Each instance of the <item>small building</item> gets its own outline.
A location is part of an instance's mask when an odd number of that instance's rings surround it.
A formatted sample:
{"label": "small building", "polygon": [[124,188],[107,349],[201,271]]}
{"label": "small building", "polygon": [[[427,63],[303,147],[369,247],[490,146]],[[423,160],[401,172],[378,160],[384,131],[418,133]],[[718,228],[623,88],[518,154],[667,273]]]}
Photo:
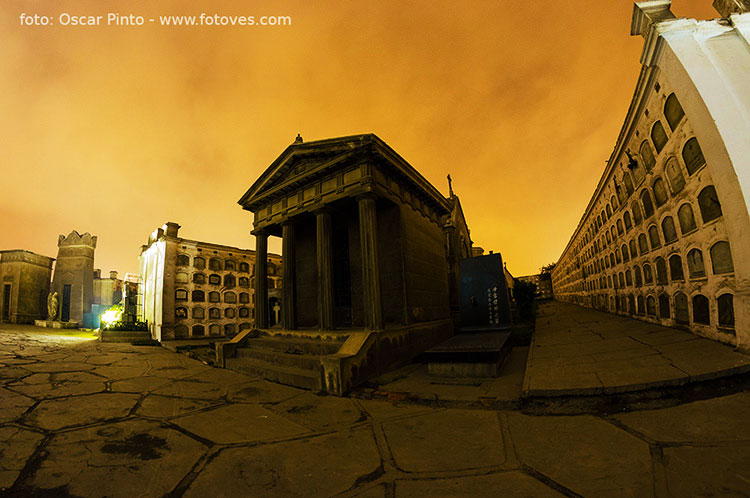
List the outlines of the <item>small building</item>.
{"label": "small building", "polygon": [[[139,262],[140,290],[138,295],[141,318],[147,322],[153,338],[160,341],[164,340],[215,337],[231,337],[241,330],[252,327],[255,317],[253,302],[253,274],[255,263],[255,251],[178,237],[179,224],[170,222],[152,232],[147,245],[142,246]],[[280,255],[268,254],[265,281],[269,296],[265,313],[269,326],[278,325],[281,319],[281,292],[282,268]]]}
{"label": "small building", "polygon": [[121,302],[123,294],[123,281],[118,278],[118,271],[109,271],[109,277],[101,277],[101,269],[95,269],[93,287],[94,291],[93,304],[104,307],[108,307]]}
{"label": "small building", "polygon": [[549,278],[549,274],[544,275],[540,274],[532,274],[534,275],[519,276],[518,280],[534,284],[536,287],[536,298],[539,300],[548,300],[553,298],[552,283],[551,279]]}
{"label": "small building", "polygon": [[25,250],[5,250],[0,252],[0,322],[21,323],[32,323],[36,320],[47,318],[47,297],[50,291],[50,282],[54,258],[44,256]]}
{"label": "small building", "polygon": [[58,252],[52,285],[52,292],[58,292],[59,310],[57,320],[64,322],[83,323],[85,314],[90,313],[94,298],[94,254],[98,238],[87,232],[82,235],[74,230],[67,236],[61,234],[58,238]]}
{"label": "small building", "polygon": [[458,311],[458,260],[471,256],[471,239],[456,196],[445,197],[398,154],[374,134],[365,134],[304,143],[299,136],[264,172],[238,202],[254,215],[257,262],[255,270],[256,327],[266,332],[272,322],[265,311],[270,297],[265,285],[270,266],[266,253],[269,236],[282,237],[284,273],[282,326],[286,335],[307,340],[323,337],[340,346],[337,354],[320,357],[321,373],[311,372],[324,385],[315,387],[331,393],[341,393],[378,372],[408,360],[454,333],[454,310]]}

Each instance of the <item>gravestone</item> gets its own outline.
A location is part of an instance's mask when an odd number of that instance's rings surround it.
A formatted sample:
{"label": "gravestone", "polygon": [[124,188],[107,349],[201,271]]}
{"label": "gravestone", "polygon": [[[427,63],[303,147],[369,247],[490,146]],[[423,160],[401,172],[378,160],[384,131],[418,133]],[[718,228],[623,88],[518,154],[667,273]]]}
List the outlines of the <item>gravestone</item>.
{"label": "gravestone", "polygon": [[511,325],[511,317],[510,304],[501,255],[496,253],[461,260],[459,264],[460,270],[460,332],[466,332],[486,330],[508,330]]}
{"label": "gravestone", "polygon": [[455,336],[427,350],[424,355],[428,365],[428,375],[440,377],[498,377],[504,361],[512,349],[510,341],[511,318],[510,305],[501,254],[496,253],[464,259],[459,262],[460,274],[460,328]]}

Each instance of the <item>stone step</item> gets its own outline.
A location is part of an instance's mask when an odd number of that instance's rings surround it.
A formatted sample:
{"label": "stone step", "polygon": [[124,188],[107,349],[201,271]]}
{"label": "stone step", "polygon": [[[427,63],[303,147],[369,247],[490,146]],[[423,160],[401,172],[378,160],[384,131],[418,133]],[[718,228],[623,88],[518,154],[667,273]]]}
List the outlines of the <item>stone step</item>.
{"label": "stone step", "polygon": [[504,331],[465,332],[461,331],[449,339],[429,349],[423,353],[423,358],[428,364],[428,375],[443,377],[495,377],[499,376],[504,361],[512,349],[512,344],[510,340],[511,333]]}
{"label": "stone step", "polygon": [[226,368],[250,375],[260,376],[268,380],[277,382],[284,384],[316,391],[321,391],[321,380],[319,371],[307,370],[271,363],[255,358],[226,358]]}
{"label": "stone step", "polygon": [[151,335],[149,331],[101,331],[101,335],[100,338],[101,342],[121,342],[144,341],[148,341],[152,339]]}
{"label": "stone step", "polygon": [[266,335],[261,336],[247,340],[247,345],[285,353],[315,355],[325,355],[337,353],[344,341],[332,341],[317,339],[309,339],[298,337]]}
{"label": "stone step", "polygon": [[236,352],[236,357],[241,358],[258,359],[269,363],[296,368],[304,370],[317,371],[320,365],[320,355],[298,354],[287,353],[276,350],[261,347],[250,340],[247,347],[238,348]]}

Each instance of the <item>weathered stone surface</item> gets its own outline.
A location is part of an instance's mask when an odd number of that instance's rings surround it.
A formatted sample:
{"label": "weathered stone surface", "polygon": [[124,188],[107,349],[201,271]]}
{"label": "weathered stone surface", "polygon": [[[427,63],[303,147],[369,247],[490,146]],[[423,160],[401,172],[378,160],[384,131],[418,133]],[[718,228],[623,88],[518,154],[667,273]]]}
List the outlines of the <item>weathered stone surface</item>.
{"label": "weathered stone surface", "polygon": [[34,372],[63,372],[84,371],[93,370],[96,366],[81,362],[46,362],[25,365],[24,369]]}
{"label": "weathered stone surface", "polygon": [[97,365],[108,365],[114,363],[118,361],[127,359],[129,357],[124,354],[96,354],[94,355],[87,355],[85,362],[90,364]]}
{"label": "weathered stone surface", "polygon": [[72,395],[87,394],[101,392],[105,390],[105,379],[86,372],[62,372],[58,373],[37,373],[23,379],[23,381],[9,386],[14,390],[38,399],[62,397]]}
{"label": "weathered stone surface", "polygon": [[604,496],[641,498],[652,496],[653,488],[650,451],[647,444],[624,431],[597,418],[589,416],[565,417],[534,417],[509,412],[508,417],[512,441],[521,462],[579,494],[594,497]]}
{"label": "weathered stone surface", "polygon": [[249,376],[235,371],[218,368],[205,368],[200,371],[199,376],[202,381],[219,383],[227,385],[231,385],[245,382],[258,380],[258,378]]}
{"label": "weathered stone surface", "polygon": [[355,496],[358,498],[386,498],[386,489],[383,484],[379,484],[365,489],[359,492],[355,492],[353,496]]}
{"label": "weathered stone surface", "polygon": [[296,388],[262,380],[230,385],[227,391],[227,399],[232,402],[253,403],[277,403],[300,395],[306,391]]}
{"label": "weathered stone surface", "polygon": [[[90,371],[28,373],[0,388],[0,437],[0,487],[14,484],[10,496],[155,496],[169,494],[184,476],[188,495],[285,496],[325,496],[342,492],[347,496],[442,496],[546,496],[559,484],[583,496],[650,496],[652,467],[655,471],[654,488],[672,496],[742,496],[750,494],[745,467],[749,460],[747,418],[749,394],[743,393],[657,410],[619,415],[610,423],[596,416],[536,417],[485,410],[449,410],[378,400],[352,400],[322,396],[261,380],[249,380],[240,374],[208,368],[180,355],[162,349],[93,342],[72,343],[15,329],[10,335],[0,323],[0,354],[25,349],[19,361],[84,362],[104,366],[143,368],[144,363],[185,367],[179,376],[140,375],[125,379],[117,378],[123,371],[111,370],[112,378],[103,378]],[[12,391],[19,386],[31,386],[41,397],[55,391],[49,383],[60,378],[62,389],[76,382],[102,385],[109,380],[113,389],[132,392],[87,394],[42,400],[25,419],[19,418],[36,403],[32,398]],[[154,394],[140,395],[173,382],[204,397],[194,399]],[[49,448],[29,460],[42,439],[40,433],[19,428],[13,421],[39,425],[50,432]],[[651,456],[645,442],[613,424],[624,424],[645,438],[671,443]],[[239,447],[209,449],[198,443],[205,438]],[[217,457],[193,468],[205,451],[218,451]],[[360,407],[369,414],[368,420],[359,419],[349,407]],[[37,473],[18,473],[28,463]],[[313,430],[338,431],[321,437]],[[220,399],[224,390],[232,401]],[[379,456],[374,435],[381,444]],[[118,419],[133,411],[131,418]],[[107,362],[109,353],[117,360]]]}
{"label": "weathered stone surface", "polygon": [[503,365],[501,375],[494,378],[442,378],[429,375],[425,364],[412,364],[373,380],[378,386],[377,391],[396,393],[408,393],[410,398],[424,401],[439,402],[443,401],[476,402],[479,397],[503,401],[518,401],[520,397],[528,349],[524,346],[513,349]]}
{"label": "weathered stone surface", "polygon": [[0,423],[6,422],[14,420],[24,413],[29,407],[35,403],[35,400],[29,397],[4,388],[0,388]]}
{"label": "weathered stone surface", "polygon": [[634,412],[615,416],[617,420],[656,441],[669,442],[711,442],[741,440],[750,440],[750,426],[747,421],[737,417],[737,413],[750,413],[750,393],[742,392],[733,395],[690,403],[660,410]]}
{"label": "weathered stone surface", "polygon": [[42,401],[26,418],[26,423],[49,430],[53,430],[65,427],[82,425],[104,420],[126,416],[134,406],[140,396],[133,394],[111,393],[102,393]]}
{"label": "weathered stone surface", "polygon": [[205,451],[206,446],[176,431],[160,427],[158,423],[143,421],[126,421],[102,427],[87,428],[56,435],[46,448],[47,456],[27,486],[39,490],[60,488],[75,496],[147,497],[159,497],[171,491]]}
{"label": "weathered stone surface", "polygon": [[114,392],[121,392],[142,393],[149,392],[173,381],[162,377],[143,376],[127,379],[113,381],[111,385],[111,390]]}
{"label": "weathered stone surface", "polygon": [[371,432],[366,429],[341,432],[324,436],[250,448],[234,448],[225,450],[204,469],[186,493],[186,497],[199,497],[254,496],[273,497],[308,496],[312,497],[333,495],[350,489],[359,478],[376,472],[380,465],[380,458]]}
{"label": "weathered stone surface", "polygon": [[739,446],[684,447],[664,448],[664,464],[668,490],[671,496],[688,498],[693,497],[745,497],[750,496],[750,443]]}
{"label": "weathered stone surface", "polygon": [[493,474],[442,479],[408,480],[395,480],[396,498],[421,497],[450,497],[463,496],[470,497],[489,496],[543,498],[554,498],[564,496],[548,486],[520,471],[512,471]]}
{"label": "weathered stone surface", "polygon": [[36,448],[43,438],[42,434],[17,427],[10,426],[0,427],[0,491],[4,488],[10,487],[16,479],[23,468],[28,458],[32,455]]}
{"label": "weathered stone surface", "polygon": [[225,394],[227,389],[226,385],[215,382],[207,382],[198,377],[185,379],[177,380],[158,388],[153,391],[156,394],[189,398],[206,399],[217,399],[222,398]]}
{"label": "weathered stone surface", "polygon": [[97,366],[91,371],[94,373],[110,379],[124,379],[144,375],[148,369],[147,365],[138,362],[132,365],[129,363],[121,363],[110,365]]}
{"label": "weathered stone surface", "polygon": [[7,364],[0,367],[0,379],[14,379],[30,375],[32,373],[31,371],[19,366],[7,366],[10,364]]}
{"label": "weathered stone surface", "polygon": [[137,414],[147,417],[166,419],[183,415],[215,405],[221,401],[207,400],[187,399],[150,394],[143,399],[137,410]]}
{"label": "weathered stone surface", "polygon": [[[235,443],[277,439],[310,432],[307,428],[285,419],[262,407],[256,405],[242,404],[234,404],[174,419],[174,423],[204,438],[217,443]],[[221,420],[221,425],[215,422]]]}
{"label": "weathered stone surface", "polygon": [[[500,465],[504,462],[503,443],[499,428],[499,422],[494,412],[474,410],[447,410],[396,420],[390,420],[382,423],[388,443],[397,465],[402,469],[408,472],[453,470],[483,468]],[[483,436],[476,437],[477,433]]]}
{"label": "weathered stone surface", "polygon": [[190,359],[190,362],[163,362],[159,367],[153,367],[148,370],[148,375],[172,379],[180,379],[193,376],[203,372],[208,368]]}
{"label": "weathered stone surface", "polygon": [[298,396],[273,406],[272,410],[297,423],[315,430],[320,430],[340,425],[348,426],[366,420],[365,416],[351,399],[317,395],[306,392]]}
{"label": "weathered stone surface", "polygon": [[393,403],[389,401],[381,400],[358,400],[358,402],[374,420],[381,420],[411,416],[433,412],[435,410],[428,407],[403,403]]}

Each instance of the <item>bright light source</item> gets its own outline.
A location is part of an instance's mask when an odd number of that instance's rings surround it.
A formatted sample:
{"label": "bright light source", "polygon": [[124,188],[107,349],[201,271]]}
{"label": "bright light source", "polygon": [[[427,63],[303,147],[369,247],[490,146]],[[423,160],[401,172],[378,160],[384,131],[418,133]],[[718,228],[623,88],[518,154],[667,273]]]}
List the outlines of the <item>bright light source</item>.
{"label": "bright light source", "polygon": [[119,304],[113,306],[106,311],[100,316],[101,324],[105,327],[111,327],[116,323],[120,321],[123,313],[123,306]]}

